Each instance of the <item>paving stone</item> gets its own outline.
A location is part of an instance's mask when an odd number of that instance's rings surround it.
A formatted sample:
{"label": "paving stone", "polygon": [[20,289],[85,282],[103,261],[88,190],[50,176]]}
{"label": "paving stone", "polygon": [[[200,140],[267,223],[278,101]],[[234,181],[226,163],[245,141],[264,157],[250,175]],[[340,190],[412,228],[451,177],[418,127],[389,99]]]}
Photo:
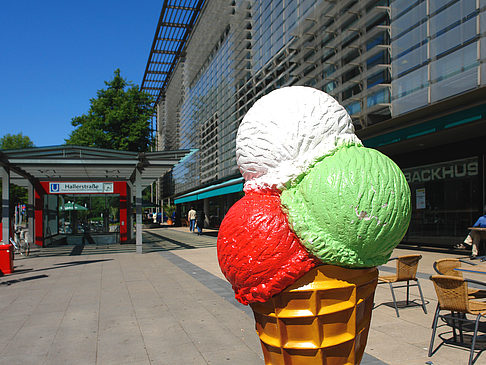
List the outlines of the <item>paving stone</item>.
{"label": "paving stone", "polygon": [[[69,256],[72,247],[55,247],[39,250],[29,257],[16,260],[17,273],[0,278],[0,312],[4,314],[0,319],[0,364],[46,364],[161,364],[165,365],[184,364],[263,364],[260,342],[255,331],[252,310],[236,302],[231,288],[219,271],[216,255],[216,238],[213,231],[199,237],[188,233],[187,229],[161,228],[151,230],[142,255],[135,254],[135,245],[116,245],[102,248],[86,247],[80,256]],[[424,314],[420,306],[400,309],[400,318],[396,317],[394,307],[383,304],[392,301],[388,286],[379,286],[375,296],[375,306],[368,344],[362,365],[405,364],[423,364],[427,361],[442,365],[467,363],[468,350],[443,346],[429,359],[427,354],[431,331],[430,327],[437,302],[433,286],[427,276],[434,272],[431,266],[434,260],[452,255],[436,252],[423,252],[418,274],[427,302],[428,314]],[[388,273],[395,271],[394,263],[390,263],[379,269]],[[395,250],[393,256],[414,252],[401,248]],[[27,344],[29,352],[18,350],[18,343]],[[397,289],[398,298],[405,299],[405,289]],[[476,365],[486,361],[484,352],[478,359]],[[411,298],[417,301],[418,295],[412,287]]]}

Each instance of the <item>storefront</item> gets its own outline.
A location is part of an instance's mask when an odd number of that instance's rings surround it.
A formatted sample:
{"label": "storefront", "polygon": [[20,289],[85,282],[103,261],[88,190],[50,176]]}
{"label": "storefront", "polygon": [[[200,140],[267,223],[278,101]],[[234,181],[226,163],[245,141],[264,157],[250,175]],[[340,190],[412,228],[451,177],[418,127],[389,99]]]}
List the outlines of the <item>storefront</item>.
{"label": "storefront", "polygon": [[386,124],[386,128],[380,125],[373,126],[359,132],[359,136],[367,147],[376,148],[390,157],[400,166],[410,186],[412,203],[412,215],[409,229],[403,241],[411,244],[449,247],[462,242],[468,233],[468,228],[482,215],[486,205],[486,172],[485,168],[486,152],[486,104],[484,104],[486,89],[480,89],[465,95],[461,95],[393,119]]}
{"label": "storefront", "polygon": [[216,184],[185,194],[177,197],[174,201],[177,207],[176,216],[176,224],[184,226],[188,225],[187,220],[187,215],[192,206],[195,210],[203,210],[205,214],[205,226],[209,228],[219,228],[221,222],[226,214],[233,204],[237,202],[244,195],[243,190],[244,179],[240,177]]}
{"label": "storefront", "polygon": [[[42,181],[43,194],[36,190],[36,207],[42,208],[35,211],[36,219],[36,229],[43,232],[44,245],[94,243],[99,244],[126,243],[128,238],[127,233],[128,218],[127,209],[127,183],[119,181],[91,182],[52,182]],[[40,242],[35,242],[40,246]]]}
{"label": "storefront", "polygon": [[482,213],[484,195],[483,190],[484,185],[482,177],[484,173],[481,161],[482,155],[450,161],[446,161],[402,169],[411,189],[412,209],[412,217],[409,229],[405,238],[406,242],[412,243],[416,242],[438,244],[446,242],[460,242],[466,235],[468,226],[471,226]]}

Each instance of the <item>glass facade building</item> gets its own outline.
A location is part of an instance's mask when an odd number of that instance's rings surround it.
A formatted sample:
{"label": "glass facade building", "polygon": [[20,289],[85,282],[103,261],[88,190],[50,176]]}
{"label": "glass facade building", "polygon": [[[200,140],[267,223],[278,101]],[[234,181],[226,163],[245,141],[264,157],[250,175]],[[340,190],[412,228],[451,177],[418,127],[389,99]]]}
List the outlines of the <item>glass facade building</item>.
{"label": "glass facade building", "polygon": [[484,10],[485,1],[467,0],[458,0],[448,1],[440,0],[416,1],[396,0],[391,5],[391,45],[393,57],[392,61],[393,79],[392,84],[393,104],[393,115],[399,115],[457,94],[463,93],[486,83],[486,75],[481,70],[481,60],[485,58],[486,52],[484,41],[486,22]]}
{"label": "glass facade building", "polygon": [[[230,206],[241,196],[242,181],[235,160],[235,137],[239,123],[256,100],[279,87],[295,85],[310,86],[327,92],[346,108],[352,119],[358,135],[367,146],[379,149],[397,161],[409,178],[414,204],[413,222],[407,239],[411,241],[456,243],[459,237],[466,234],[464,227],[472,223],[485,205],[484,170],[485,147],[477,143],[486,133],[484,96],[486,48],[484,37],[486,33],[486,0],[368,0],[330,1],[308,0],[206,0],[181,56],[157,102],[157,133],[159,149],[193,149],[198,150],[175,168],[163,185],[162,197],[174,199],[183,218],[190,205],[202,205],[210,217],[211,225],[217,226]],[[462,165],[474,163],[478,166],[475,174],[466,173]],[[416,180],[417,173],[426,179]]]}

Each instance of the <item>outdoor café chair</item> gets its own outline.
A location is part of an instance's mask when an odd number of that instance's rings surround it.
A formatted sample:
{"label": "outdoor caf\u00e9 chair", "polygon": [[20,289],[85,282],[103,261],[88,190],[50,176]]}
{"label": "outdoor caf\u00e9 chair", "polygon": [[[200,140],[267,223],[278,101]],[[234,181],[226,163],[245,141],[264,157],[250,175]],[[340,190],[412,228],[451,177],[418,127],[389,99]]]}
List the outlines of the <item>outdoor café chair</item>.
{"label": "outdoor caf\u00e9 chair", "polygon": [[[408,255],[392,258],[388,261],[396,260],[396,274],[392,275],[380,275],[378,279],[378,284],[388,283],[389,284],[397,316],[399,318],[399,314],[394,288],[398,288],[407,287],[407,292],[406,305],[409,306],[409,290],[410,286],[418,286],[419,291],[422,303],[422,307],[425,314],[427,313],[425,302],[419,281],[416,275],[418,263],[423,256],[416,254],[412,255]],[[406,282],[406,285],[393,286],[394,283]],[[416,282],[410,285],[410,281]]]}
{"label": "outdoor caf\u00e9 chair", "polygon": [[[440,275],[445,275],[463,278],[462,272],[454,269],[461,267],[461,261],[456,258],[446,258],[444,259],[440,259],[435,261],[433,265],[434,270]],[[469,298],[486,298],[486,290],[473,288],[468,288],[468,294]],[[477,283],[481,285],[486,285],[482,282],[478,282],[470,280],[468,281]]]}
{"label": "outdoor caf\u00e9 chair", "polygon": [[[432,356],[434,340],[437,328],[438,319],[441,318],[448,326],[452,327],[453,333],[454,344],[465,345],[463,333],[466,330],[471,331],[470,324],[474,323],[474,328],[471,343],[469,360],[468,364],[472,365],[477,335],[480,319],[486,315],[486,303],[472,300],[468,296],[467,280],[456,276],[444,275],[433,275],[430,278],[433,282],[438,299],[438,303],[433,322],[431,339],[429,348],[428,357]],[[459,329],[460,337],[460,342],[457,341],[457,328]],[[474,320],[466,318],[468,314],[476,317]],[[450,311],[450,314],[440,314],[442,310]],[[452,341],[443,339],[443,342],[447,343]],[[470,325],[464,327],[464,322]]]}

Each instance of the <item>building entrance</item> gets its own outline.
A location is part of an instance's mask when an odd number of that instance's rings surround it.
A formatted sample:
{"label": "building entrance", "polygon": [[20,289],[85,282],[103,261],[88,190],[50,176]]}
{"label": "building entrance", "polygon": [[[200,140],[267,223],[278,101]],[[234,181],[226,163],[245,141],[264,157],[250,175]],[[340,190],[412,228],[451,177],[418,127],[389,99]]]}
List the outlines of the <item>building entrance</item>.
{"label": "building entrance", "polygon": [[66,234],[78,234],[87,232],[96,233],[108,233],[119,232],[119,195],[106,195],[81,195],[77,196],[73,195],[62,195],[58,197],[58,221],[59,233]]}
{"label": "building entrance", "polygon": [[50,182],[40,182],[45,188],[46,194],[37,198],[42,201],[42,210],[37,212],[42,213],[43,231],[47,245],[56,244],[104,244],[119,243],[126,240],[127,214],[127,190],[125,182],[76,182],[72,183]]}

